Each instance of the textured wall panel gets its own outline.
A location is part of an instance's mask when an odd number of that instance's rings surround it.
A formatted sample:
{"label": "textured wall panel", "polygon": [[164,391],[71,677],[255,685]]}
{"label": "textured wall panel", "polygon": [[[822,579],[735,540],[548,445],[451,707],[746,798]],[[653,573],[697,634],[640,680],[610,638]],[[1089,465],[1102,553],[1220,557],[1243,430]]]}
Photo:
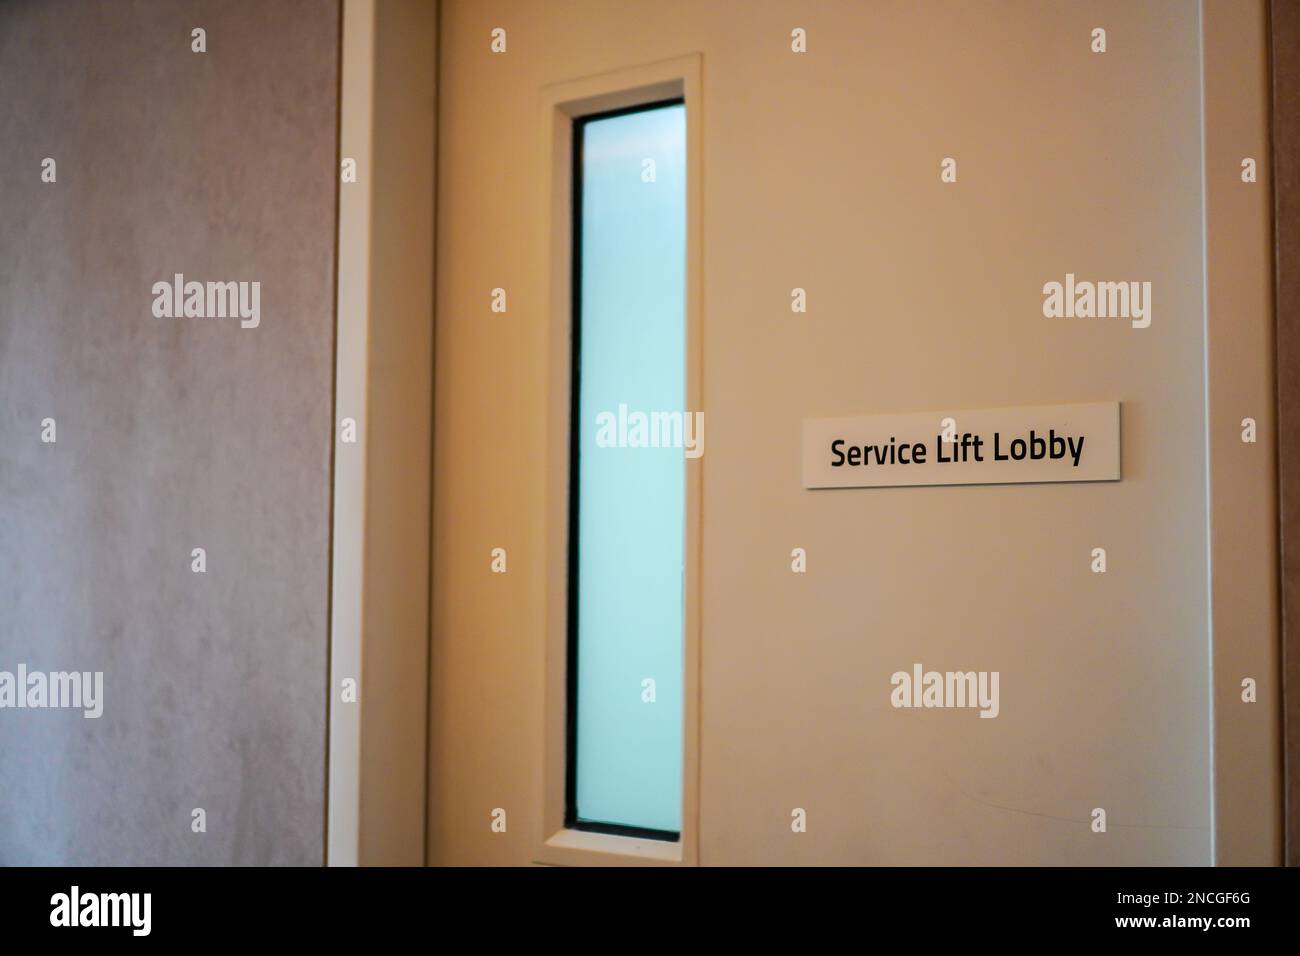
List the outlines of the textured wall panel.
{"label": "textured wall panel", "polygon": [[[16,2],[0,7],[0,384],[0,670],[103,670],[105,707],[98,721],[73,711],[0,709],[0,863],[318,864],[323,859],[338,19],[336,2]],[[261,282],[260,326],[244,330],[236,319],[154,318],[151,285],[180,272],[188,279]],[[57,159],[57,183],[41,182],[42,158]],[[191,572],[191,549],[206,548],[207,573]],[[191,52],[191,29],[206,29],[207,53]],[[57,419],[57,443],[40,442],[44,418]],[[191,832],[191,810],[206,809],[207,833]]]}

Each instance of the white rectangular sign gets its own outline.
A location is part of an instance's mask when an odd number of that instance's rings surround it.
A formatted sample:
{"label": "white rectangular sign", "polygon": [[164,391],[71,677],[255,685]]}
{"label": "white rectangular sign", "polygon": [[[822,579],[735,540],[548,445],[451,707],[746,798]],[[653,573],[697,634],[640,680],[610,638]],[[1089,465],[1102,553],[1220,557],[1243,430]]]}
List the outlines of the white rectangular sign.
{"label": "white rectangular sign", "polygon": [[1102,402],[819,419],[803,420],[803,483],[806,488],[872,487],[1120,480],[1120,403]]}

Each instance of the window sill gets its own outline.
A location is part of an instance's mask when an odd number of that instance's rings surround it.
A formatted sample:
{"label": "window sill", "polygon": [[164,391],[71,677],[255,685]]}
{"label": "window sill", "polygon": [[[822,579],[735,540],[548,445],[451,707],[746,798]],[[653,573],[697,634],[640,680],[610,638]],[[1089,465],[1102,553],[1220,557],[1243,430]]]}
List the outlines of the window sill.
{"label": "window sill", "polygon": [[576,866],[666,865],[680,865],[683,859],[681,842],[672,842],[563,828],[546,840],[536,853],[536,862],[553,865]]}

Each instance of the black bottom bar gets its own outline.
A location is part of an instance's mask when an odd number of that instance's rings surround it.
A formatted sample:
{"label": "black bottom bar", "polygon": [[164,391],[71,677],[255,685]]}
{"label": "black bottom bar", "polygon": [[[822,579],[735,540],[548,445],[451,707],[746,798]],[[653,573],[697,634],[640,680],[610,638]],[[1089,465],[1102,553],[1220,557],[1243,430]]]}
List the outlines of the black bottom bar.
{"label": "black bottom bar", "polygon": [[[643,933],[670,932],[684,941],[724,931],[733,944],[748,937],[771,945],[773,935],[791,936],[805,944],[847,939],[863,943],[904,933],[924,952],[948,938],[974,946],[1005,941],[1097,937],[1188,941],[1196,936],[1230,946],[1267,933],[1273,939],[1294,925],[1294,904],[1300,884],[1296,869],[686,869],[648,868],[609,870],[551,868],[427,870],[75,869],[0,869],[0,925],[6,945],[36,937],[50,941],[75,934],[80,945],[121,940],[235,942],[292,940],[297,950],[317,942],[336,953],[340,944],[410,943],[424,950],[516,935],[530,945],[565,945],[607,929],[616,938],[649,944]],[[118,926],[70,926],[74,897],[79,923],[116,921]],[[646,913],[668,923],[647,925]]]}

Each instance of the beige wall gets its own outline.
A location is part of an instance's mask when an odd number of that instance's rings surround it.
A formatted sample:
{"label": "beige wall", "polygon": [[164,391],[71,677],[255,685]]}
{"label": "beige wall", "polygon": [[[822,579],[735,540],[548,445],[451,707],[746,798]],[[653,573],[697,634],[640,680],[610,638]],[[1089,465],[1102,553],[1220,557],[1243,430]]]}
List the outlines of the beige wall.
{"label": "beige wall", "polygon": [[[551,332],[569,317],[550,314],[542,88],[550,84],[700,51],[703,65],[703,408],[709,423],[704,465],[699,857],[702,863],[1206,864],[1212,860],[1211,694],[1200,14],[1195,3],[587,3],[447,2],[442,11],[430,800],[430,863],[528,863],[541,837],[543,673],[550,544],[544,485]],[[1115,484],[804,491],[798,472],[803,417],[1092,400],[1123,401],[1123,481]],[[1001,671],[1001,715],[891,709],[889,675],[918,661],[928,668]],[[1069,271],[1084,279],[1151,281],[1155,315],[1146,331],[1113,320],[1044,320],[1041,287]],[[1254,862],[1268,862],[1271,823],[1242,817]],[[489,574],[491,548],[509,549],[509,574]],[[509,315],[488,311],[490,289],[509,289]],[[808,289],[809,314],[790,314],[790,289]],[[959,182],[940,184],[939,161],[957,158]],[[808,549],[808,574],[790,573],[791,548]],[[508,54],[489,53],[489,32],[507,28]],[[789,52],[791,28],[808,30],[808,54]],[[1089,32],[1106,27],[1110,52],[1090,53]],[[1092,548],[1107,548],[1109,573],[1089,572]],[[494,807],[511,812],[507,834],[489,832]],[[1107,809],[1109,832],[1090,832],[1092,808]],[[808,833],[790,832],[793,807],[808,811]],[[1255,786],[1277,787],[1266,766]]]}

